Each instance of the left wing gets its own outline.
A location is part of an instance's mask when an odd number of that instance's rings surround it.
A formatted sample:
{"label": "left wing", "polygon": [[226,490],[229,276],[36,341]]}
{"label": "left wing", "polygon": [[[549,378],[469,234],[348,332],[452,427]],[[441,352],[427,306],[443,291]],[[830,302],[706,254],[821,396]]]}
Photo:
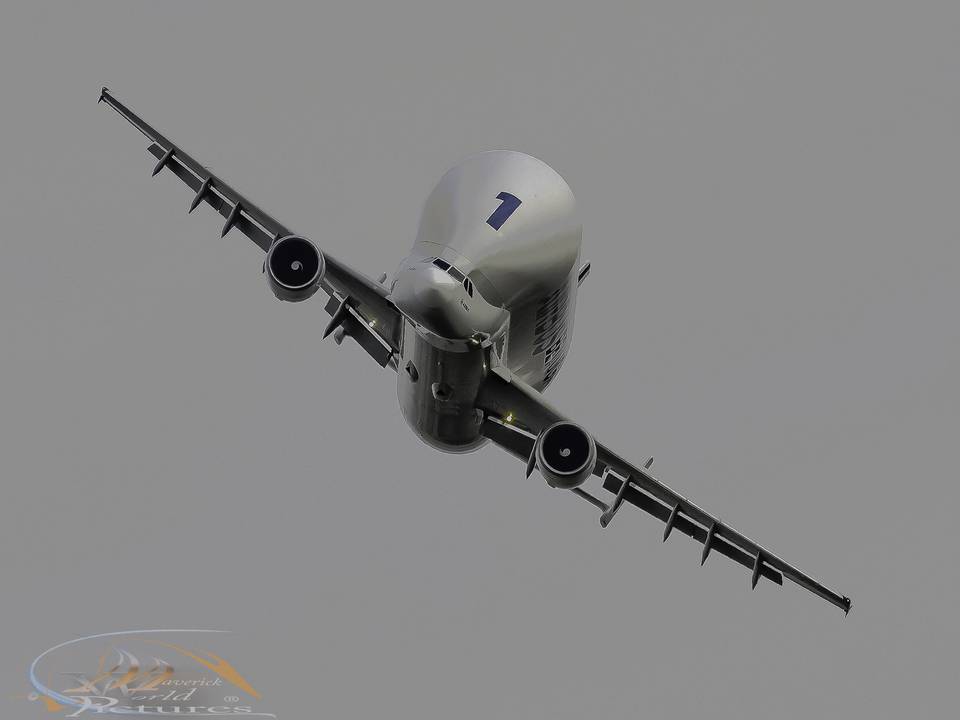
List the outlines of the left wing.
{"label": "left wing", "polygon": [[[147,150],[157,158],[152,175],[168,169],[195,192],[188,213],[204,202],[226,219],[221,230],[222,237],[235,227],[266,252],[279,239],[295,233],[250,201],[143,120],[104,87],[98,102],[105,102],[133,125],[151,142]],[[390,299],[384,287],[323,252],[325,270],[320,286],[331,297],[324,307],[332,317],[326,334],[339,327],[343,333],[352,337],[382,366],[389,364],[399,349],[402,315]]]}
{"label": "left wing", "polygon": [[[602,478],[602,487],[611,497],[605,501],[576,486],[573,492],[601,509],[600,524],[606,528],[625,500],[665,523],[663,540],[675,529],[703,544],[701,565],[713,549],[752,570],[752,587],[762,575],[781,586],[784,577],[848,612],[851,606],[850,599],[830,589],[704,510],[657,479],[649,471],[653,458],[642,466],[634,465],[596,441],[596,463],[592,473]],[[568,419],[543,399],[540,393],[513,376],[505,368],[493,368],[480,390],[478,405],[484,412],[483,435],[527,462],[528,475],[535,465],[535,450],[539,435],[552,424]]]}

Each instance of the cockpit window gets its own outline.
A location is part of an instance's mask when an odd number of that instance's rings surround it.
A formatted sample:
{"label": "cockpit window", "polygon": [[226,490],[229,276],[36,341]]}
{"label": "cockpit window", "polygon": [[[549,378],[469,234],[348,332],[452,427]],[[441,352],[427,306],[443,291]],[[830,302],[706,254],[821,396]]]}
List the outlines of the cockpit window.
{"label": "cockpit window", "polygon": [[473,284],[461,271],[442,258],[436,257],[426,257],[423,261],[431,264],[446,272],[458,282],[462,284],[469,296],[473,298]]}

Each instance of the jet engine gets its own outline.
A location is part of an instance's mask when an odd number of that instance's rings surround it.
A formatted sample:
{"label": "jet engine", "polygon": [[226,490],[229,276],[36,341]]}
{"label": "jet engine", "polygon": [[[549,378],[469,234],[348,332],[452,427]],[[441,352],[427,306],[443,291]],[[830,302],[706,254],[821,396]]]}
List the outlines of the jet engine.
{"label": "jet engine", "polygon": [[300,302],[313,296],[319,287],[325,268],[323,253],[309,240],[298,235],[289,235],[276,240],[267,252],[264,268],[270,288],[277,298],[291,302]]}
{"label": "jet engine", "polygon": [[597,458],[596,444],[592,436],[579,426],[568,421],[560,421],[544,429],[537,440],[534,452],[536,464],[549,486],[560,489],[573,489],[582,484],[591,474],[595,466]]}

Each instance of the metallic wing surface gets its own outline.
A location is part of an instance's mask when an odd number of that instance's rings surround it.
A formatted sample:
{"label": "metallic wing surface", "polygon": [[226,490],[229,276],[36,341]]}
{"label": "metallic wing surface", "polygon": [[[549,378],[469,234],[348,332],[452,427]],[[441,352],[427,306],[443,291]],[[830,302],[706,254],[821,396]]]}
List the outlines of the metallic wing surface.
{"label": "metallic wing surface", "polygon": [[[751,582],[754,588],[761,576],[781,585],[784,577],[849,613],[851,600],[827,587],[736,530],[657,479],[649,471],[652,459],[642,466],[632,464],[596,441],[595,459],[590,471],[601,478],[602,488],[610,496],[603,500],[577,486],[569,489],[601,509],[600,523],[606,527],[625,501],[664,522],[664,541],[675,529],[702,544],[701,565],[713,549],[752,570]],[[539,393],[504,368],[496,368],[489,376],[478,397],[478,405],[485,415],[482,431],[485,436],[527,462],[528,474],[543,463],[543,455],[536,452],[538,443],[552,427],[572,424],[561,412],[547,403]]]}
{"label": "metallic wing surface", "polygon": [[[266,252],[280,239],[297,235],[235,190],[221,178],[211,172],[180,147],[168,139],[116,98],[107,88],[103,88],[99,100],[108,104],[142,133],[151,142],[147,150],[157,158],[153,171],[154,176],[167,168],[195,192],[188,213],[202,204],[209,205],[226,219],[221,230],[222,237],[235,227]],[[319,281],[320,287],[331,297],[325,307],[332,318],[328,333],[338,328],[356,340],[382,366],[388,365],[399,347],[402,324],[402,314],[388,297],[387,289],[324,252],[322,256],[325,269]]]}

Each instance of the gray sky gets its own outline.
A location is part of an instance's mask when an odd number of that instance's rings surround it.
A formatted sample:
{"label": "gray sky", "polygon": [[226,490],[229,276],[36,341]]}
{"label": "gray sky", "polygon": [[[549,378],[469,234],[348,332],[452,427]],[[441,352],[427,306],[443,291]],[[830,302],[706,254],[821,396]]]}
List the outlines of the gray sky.
{"label": "gray sky", "polygon": [[[205,627],[234,629],[248,645],[240,664],[281,717],[391,718],[774,717],[932,717],[951,706],[958,675],[956,442],[960,434],[958,237],[960,13],[954,3],[643,3],[643,7],[482,2],[468,4],[86,3],[8,3],[0,29],[3,146],[0,197],[5,238],[0,274],[0,438],[5,494],[0,510],[4,715],[44,716],[20,699],[32,657],[70,637],[141,627]],[[190,193],[168,173],[152,178],[144,138],[96,99],[102,84],[278,218],[369,275],[392,270],[413,241],[421,202],[448,166],[478,150],[513,147],[541,157],[567,178],[582,207],[585,257],[594,268],[579,297],[573,348],[548,398],[637,462],[653,453],[661,479],[855,601],[850,617],[797,587],[749,586],[749,573],[718,556],[699,568],[699,547],[682,536],[661,544],[662,525],[629,507],[603,532],[591,507],[554,490],[493,447],[469,456],[445,456],[419,444],[398,414],[394,373],[379,370],[356,346],[321,343],[322,303],[281,304],[260,277],[261,252],[236,233],[219,240],[220,220],[207,207],[187,217]]]}

